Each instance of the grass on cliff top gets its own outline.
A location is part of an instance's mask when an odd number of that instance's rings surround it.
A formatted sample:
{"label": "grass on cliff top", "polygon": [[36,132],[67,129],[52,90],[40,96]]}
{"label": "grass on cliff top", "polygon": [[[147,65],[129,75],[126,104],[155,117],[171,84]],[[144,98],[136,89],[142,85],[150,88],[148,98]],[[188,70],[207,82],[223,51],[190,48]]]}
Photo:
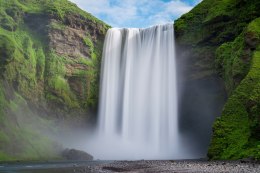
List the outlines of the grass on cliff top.
{"label": "grass on cliff top", "polygon": [[242,0],[204,0],[189,12],[185,14],[175,21],[175,30],[177,34],[180,43],[187,45],[203,44],[212,45],[219,45],[227,41],[233,41],[242,31],[247,25],[251,21],[260,16],[260,0],[252,0],[248,1]]}
{"label": "grass on cliff top", "polygon": [[22,18],[24,12],[25,13],[35,13],[49,15],[53,16],[60,20],[64,21],[67,16],[72,15],[78,16],[81,20],[87,20],[91,21],[91,23],[95,24],[99,24],[103,25],[104,31],[103,29],[103,33],[109,26],[102,21],[95,17],[89,13],[81,9],[75,4],[67,0],[7,0],[9,1],[4,0],[0,0],[0,22],[1,20],[4,26],[10,30],[11,30],[18,25],[17,24],[18,20]]}
{"label": "grass on cliff top", "polygon": [[[77,15],[82,20],[91,20],[93,25],[100,24],[99,20],[79,8],[74,4],[66,0],[9,0],[11,1],[0,0],[0,19],[10,19],[9,28],[5,26],[2,26],[3,22],[0,23],[0,36],[3,37],[2,42],[0,45],[1,53],[5,54],[0,60],[2,62],[0,67],[1,73],[11,83],[15,83],[18,91],[27,99],[37,99],[39,95],[47,88],[50,88],[46,92],[47,99],[54,100],[59,103],[63,103],[72,108],[78,108],[79,106],[76,96],[79,93],[73,93],[70,88],[67,76],[65,79],[65,64],[63,60],[69,60],[69,58],[61,58],[47,51],[45,41],[40,37],[39,33],[32,32],[23,22],[24,13],[35,13],[53,15],[62,20],[64,20],[65,15]],[[98,90],[99,62],[102,54],[96,49],[102,49],[102,46],[92,41],[92,40],[89,34],[84,40],[90,51],[91,56],[91,60],[84,60],[79,62],[89,67],[86,73],[83,70],[75,71],[73,75],[80,76],[86,80],[81,82],[86,84],[84,94],[84,98],[78,98],[85,101],[81,104],[85,109],[88,104],[91,108],[97,105]],[[65,26],[61,23],[52,23],[52,27],[63,30]],[[48,87],[43,88],[38,85],[45,81],[47,82]],[[100,22],[105,26],[105,23]],[[6,41],[8,39],[11,41]]]}

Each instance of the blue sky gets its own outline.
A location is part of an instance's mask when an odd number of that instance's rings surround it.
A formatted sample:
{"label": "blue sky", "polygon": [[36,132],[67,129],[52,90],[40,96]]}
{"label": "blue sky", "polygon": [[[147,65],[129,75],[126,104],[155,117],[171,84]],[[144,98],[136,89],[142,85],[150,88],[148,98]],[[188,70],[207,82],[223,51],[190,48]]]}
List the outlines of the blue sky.
{"label": "blue sky", "polygon": [[90,13],[110,25],[114,27],[121,27],[142,28],[152,26],[158,24],[168,23],[172,22],[183,14],[187,12],[193,8],[197,4],[202,0],[70,0],[78,5],[82,9]]}

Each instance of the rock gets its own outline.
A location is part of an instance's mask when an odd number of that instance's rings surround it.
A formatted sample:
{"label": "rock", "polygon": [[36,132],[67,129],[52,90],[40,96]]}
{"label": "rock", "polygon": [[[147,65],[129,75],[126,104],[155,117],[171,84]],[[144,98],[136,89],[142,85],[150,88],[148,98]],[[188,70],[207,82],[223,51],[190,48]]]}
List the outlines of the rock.
{"label": "rock", "polygon": [[[84,42],[84,38],[87,37],[86,32],[85,30],[75,29],[68,26],[65,27],[61,29],[51,29],[49,33],[50,47],[54,50],[55,50],[58,55],[67,56],[71,58],[83,57],[87,59],[90,59],[91,53],[89,49],[90,48],[86,46]],[[59,21],[51,20],[51,21],[53,25],[63,25],[58,22]]]}
{"label": "rock", "polygon": [[68,160],[93,160],[93,156],[83,151],[74,149],[65,149],[62,153],[62,157]]}
{"label": "rock", "polygon": [[245,35],[245,42],[247,46],[251,49],[256,49],[257,44],[258,46],[259,40],[260,39],[258,39],[256,34],[252,32],[247,32]]}
{"label": "rock", "polygon": [[254,163],[256,161],[254,157],[247,157],[249,158],[244,158],[239,160],[241,164],[242,163]]}

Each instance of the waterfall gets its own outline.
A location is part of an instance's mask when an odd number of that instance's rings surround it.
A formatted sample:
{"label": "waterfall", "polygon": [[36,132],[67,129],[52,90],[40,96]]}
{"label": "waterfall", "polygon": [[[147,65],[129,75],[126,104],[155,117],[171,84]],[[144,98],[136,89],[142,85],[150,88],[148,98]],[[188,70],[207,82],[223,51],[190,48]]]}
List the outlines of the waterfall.
{"label": "waterfall", "polygon": [[130,28],[132,29],[121,29],[115,28],[109,29],[107,33],[103,50],[100,96],[98,122],[99,144],[103,146],[92,153],[97,159],[173,159],[179,158],[179,147],[177,105],[176,70],[175,59],[174,31],[173,24],[166,24],[144,29]]}

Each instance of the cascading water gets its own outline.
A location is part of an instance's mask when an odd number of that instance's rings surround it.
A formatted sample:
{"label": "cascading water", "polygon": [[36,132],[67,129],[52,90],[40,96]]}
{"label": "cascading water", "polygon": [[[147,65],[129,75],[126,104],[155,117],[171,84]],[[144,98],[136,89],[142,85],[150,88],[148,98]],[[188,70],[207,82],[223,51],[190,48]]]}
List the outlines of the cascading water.
{"label": "cascading water", "polygon": [[176,76],[175,57],[174,34],[173,24],[166,24],[144,29],[121,29],[113,28],[107,31],[103,52],[101,84],[99,110],[99,118],[98,122],[99,140],[98,145],[103,147],[96,147],[96,150],[91,149],[93,155],[99,159],[175,159],[180,157],[178,130],[177,101]]}

